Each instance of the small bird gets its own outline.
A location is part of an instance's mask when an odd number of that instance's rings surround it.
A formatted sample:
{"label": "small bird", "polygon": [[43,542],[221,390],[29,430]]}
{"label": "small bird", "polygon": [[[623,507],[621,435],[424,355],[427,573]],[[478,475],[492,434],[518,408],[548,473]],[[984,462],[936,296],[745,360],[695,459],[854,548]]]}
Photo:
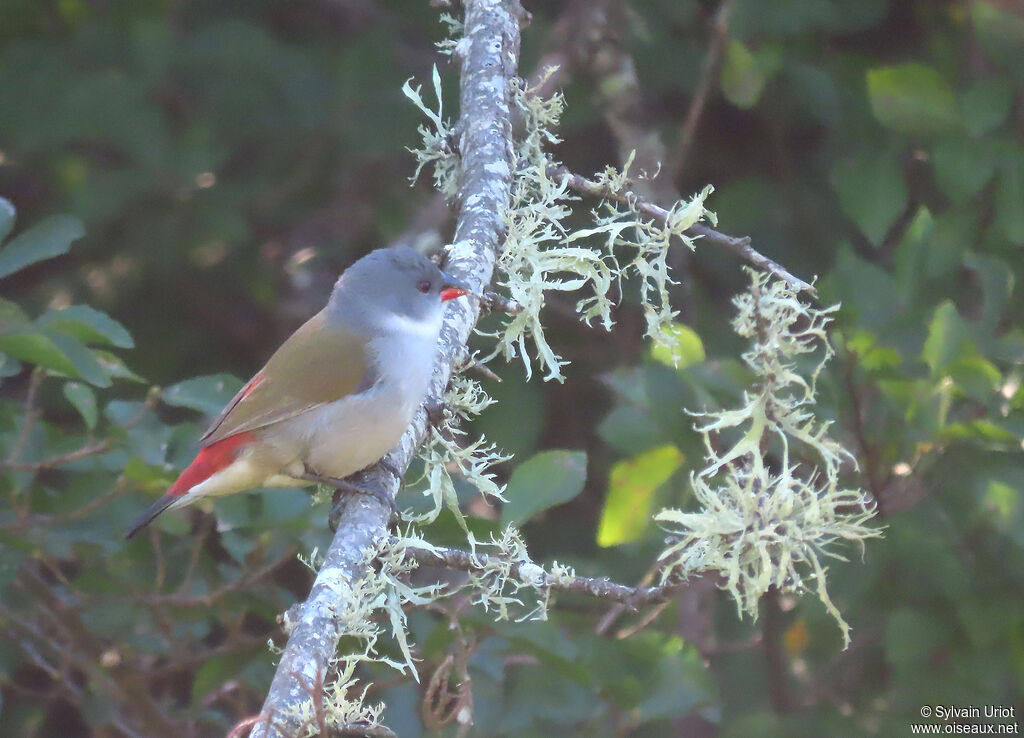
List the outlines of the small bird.
{"label": "small bird", "polygon": [[443,302],[472,292],[467,285],[440,270],[433,262],[409,247],[377,249],[352,264],[337,280],[326,306],[291,335],[227,405],[201,438],[199,453],[160,499],[145,511],[125,533],[128,539],[166,510],[187,506],[202,497],[228,495],[259,487],[297,487],[328,479],[340,480],[375,463],[396,443],[424,399],[431,375],[442,321]]}

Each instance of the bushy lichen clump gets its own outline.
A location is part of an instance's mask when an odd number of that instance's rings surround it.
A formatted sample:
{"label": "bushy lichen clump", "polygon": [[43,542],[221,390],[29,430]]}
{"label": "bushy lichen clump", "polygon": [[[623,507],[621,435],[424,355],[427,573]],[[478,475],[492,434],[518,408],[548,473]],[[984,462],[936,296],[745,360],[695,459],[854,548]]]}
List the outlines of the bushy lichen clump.
{"label": "bushy lichen clump", "polygon": [[[837,306],[819,310],[801,303],[789,285],[751,271],[751,290],[733,300],[739,311],[732,327],[752,344],[742,358],[760,379],[755,389],[745,393],[742,408],[701,414],[697,429],[704,437],[708,464],[690,479],[701,511],[662,510],[656,517],[677,539],[661,555],[665,580],[712,569],[724,574],[724,586],[734,598],[740,611],[756,617],[759,598],[771,587],[798,592],[813,588],[842,631],[845,646],[849,644],[849,628],[828,595],[823,555],[844,560],[831,546],[841,538],[862,546],[865,539],[880,536],[880,531],[865,524],[874,515],[874,503],[861,491],[842,488],[838,479],[843,460],[856,464],[849,452],[827,434],[829,424],[817,422],[810,409],[814,402],[816,378],[833,353],[825,331]],[[806,379],[796,370],[801,357],[819,351],[823,354]],[[810,469],[793,460],[794,452],[816,458],[818,466]],[[765,458],[772,448],[778,449],[778,462],[770,465]],[[740,435],[731,445],[722,445],[730,433]]]}
{"label": "bushy lichen clump", "polygon": [[[499,263],[498,284],[525,309],[508,319],[496,337],[498,353],[522,359],[528,376],[532,370],[527,342],[534,345],[536,360],[548,379],[562,380],[563,361],[548,343],[540,316],[549,292],[582,292],[576,311],[588,325],[596,319],[606,330],[612,328],[613,286],[632,273],[640,277],[640,295],[647,322],[647,334],[658,344],[674,349],[670,326],[677,313],[671,309],[668,291],[672,282],[666,257],[674,237],[693,249],[694,241],[685,231],[703,218],[714,220],[714,215],[703,206],[712,189],[710,185],[690,200],[675,202],[664,225],[643,218],[632,201],[605,200],[590,213],[594,227],[572,231],[565,224],[578,197],[569,190],[566,176],[557,174],[559,164],[545,149],[559,140],[555,132],[565,103],[559,92],[545,99],[518,85],[513,95],[526,131],[514,148],[515,168],[511,206],[505,216],[508,232]],[[620,171],[610,166],[595,178],[598,184],[614,194],[626,193],[632,156]]]}
{"label": "bushy lichen clump", "polygon": [[492,466],[512,458],[501,453],[496,446],[482,437],[470,442],[464,440],[467,434],[458,421],[469,421],[493,402],[477,382],[463,375],[456,375],[452,380],[445,397],[446,406],[454,415],[431,428],[430,435],[418,453],[424,464],[427,485],[424,494],[432,497],[434,505],[429,512],[411,518],[416,523],[432,522],[444,508],[449,509],[468,535],[468,531],[460,509],[453,476],[457,474],[474,486],[477,491],[486,498],[504,502],[503,486],[498,484]]}

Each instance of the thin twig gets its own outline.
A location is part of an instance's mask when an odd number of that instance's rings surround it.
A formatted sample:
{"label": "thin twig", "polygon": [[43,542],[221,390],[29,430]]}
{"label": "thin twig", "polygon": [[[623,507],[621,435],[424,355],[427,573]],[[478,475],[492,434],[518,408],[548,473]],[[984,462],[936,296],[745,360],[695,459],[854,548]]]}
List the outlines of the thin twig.
{"label": "thin twig", "polygon": [[882,491],[885,484],[878,479],[878,447],[868,440],[868,431],[864,428],[865,413],[859,388],[856,383],[853,373],[857,358],[857,354],[848,345],[844,345],[845,353],[844,359],[843,380],[851,401],[853,433],[861,452],[860,457],[863,461],[864,472],[869,490],[875,502],[877,514],[881,517],[884,513],[883,508]]}
{"label": "thin twig", "polygon": [[782,612],[780,607],[778,590],[773,585],[765,594],[762,599],[761,614],[763,639],[762,644],[768,672],[769,701],[774,711],[780,714],[792,710],[793,704],[787,681],[787,665],[782,643],[783,633]]}
{"label": "thin twig", "polygon": [[670,156],[666,168],[666,173],[673,182],[677,181],[684,168],[695,139],[698,126],[711,90],[717,79],[722,56],[728,40],[728,20],[732,5],[732,0],[723,0],[716,13],[711,28],[711,35],[706,54],[701,64],[699,79],[682,126],[676,148]]}
{"label": "thin twig", "polygon": [[[776,262],[761,254],[751,247],[751,238],[730,236],[701,224],[696,224],[687,230],[688,234],[702,238],[707,242],[730,250],[760,269],[786,282],[798,292],[804,292],[816,297],[817,293],[813,286],[795,276]],[[584,195],[596,197],[626,204],[638,212],[660,223],[666,223],[670,211],[655,204],[647,201],[630,191],[616,192],[603,185],[572,172],[563,166],[555,166],[548,169],[548,176],[555,178],[564,178],[571,189]]]}
{"label": "thin twig", "polygon": [[294,561],[297,552],[292,548],[278,559],[260,569],[250,570],[235,580],[224,585],[206,594],[192,596],[185,594],[183,587],[179,587],[178,591],[172,594],[148,594],[140,597],[148,606],[183,608],[196,607],[209,607],[215,604],[229,594],[238,591],[244,591],[251,585],[260,581],[288,562]]}
{"label": "thin twig", "polygon": [[[509,577],[528,582],[533,586],[554,591],[573,592],[623,604],[629,609],[635,610],[640,606],[664,601],[685,586],[686,582],[672,582],[658,586],[632,587],[610,581],[606,578],[577,577],[555,577],[545,572],[525,574],[519,564],[512,564],[509,570]],[[423,565],[444,567],[460,571],[481,573],[504,565],[508,563],[498,557],[476,554],[460,549],[436,547],[430,550],[408,547],[404,550],[408,557]]]}
{"label": "thin twig", "polygon": [[245,718],[234,725],[230,731],[226,734],[225,738],[244,738],[251,728],[261,721],[266,722],[270,720],[270,716],[256,715]]}
{"label": "thin twig", "polygon": [[31,373],[25,399],[22,428],[8,458],[6,463],[13,463],[19,458],[24,449],[36,417],[35,402],[38,390],[46,374],[46,370],[36,367]]}
{"label": "thin twig", "polygon": [[53,650],[56,656],[69,659],[80,669],[105,686],[106,691],[115,696],[117,702],[136,715],[149,736],[172,736],[180,734],[180,729],[157,704],[148,690],[147,684],[126,672],[101,668],[101,657],[107,647],[82,621],[79,612],[55,593],[32,565],[22,565],[16,582],[38,604],[34,611],[40,620],[49,625],[49,629],[40,628],[36,624],[22,621],[0,604],[0,617],[15,622],[29,633],[39,646]]}
{"label": "thin twig", "polygon": [[[33,411],[36,392],[44,372],[38,370],[33,372],[25,403],[25,422],[22,433],[11,454],[6,460],[0,460],[0,469],[12,469],[20,471],[37,471],[56,468],[90,456],[100,455],[110,450],[117,439],[109,437],[101,441],[88,443],[73,451],[48,459],[32,462],[18,462],[19,457],[30,427],[30,420],[34,419]],[[153,409],[159,399],[160,394],[158,388],[152,388],[147,395],[146,399],[139,408],[120,428],[129,430],[139,423],[147,411]]]}
{"label": "thin twig", "polygon": [[480,300],[482,310],[489,312],[500,312],[510,314],[517,314],[522,312],[524,307],[514,300],[507,297],[491,291],[484,292]]}
{"label": "thin twig", "polygon": [[113,442],[111,438],[99,442],[87,444],[74,451],[44,460],[33,462],[20,462],[9,460],[0,460],[0,469],[11,469],[21,471],[37,471],[56,468],[90,456],[99,455],[105,453],[111,449]]}
{"label": "thin twig", "polygon": [[[594,630],[596,635],[604,635],[615,622],[627,609],[625,605],[621,603],[615,603],[599,621]],[[648,569],[638,583],[636,587],[648,586],[660,566],[656,561]]]}

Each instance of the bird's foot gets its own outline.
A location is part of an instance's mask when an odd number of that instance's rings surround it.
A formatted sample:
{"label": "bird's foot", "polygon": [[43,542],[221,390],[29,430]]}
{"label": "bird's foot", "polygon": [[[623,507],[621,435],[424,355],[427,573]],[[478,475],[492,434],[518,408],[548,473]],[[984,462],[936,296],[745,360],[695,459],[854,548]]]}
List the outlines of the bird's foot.
{"label": "bird's foot", "polygon": [[450,405],[442,400],[432,400],[425,403],[424,407],[427,417],[428,424],[436,428],[443,428],[446,422],[453,414]]}
{"label": "bird's foot", "polygon": [[[335,491],[332,501],[332,507],[328,520],[331,531],[336,532],[340,518],[351,496],[356,494],[374,497],[385,507],[390,511],[390,516],[397,516],[401,520],[401,515],[397,508],[394,498],[382,487],[370,484],[364,477],[360,477],[360,483],[352,481],[348,478],[342,479],[317,474],[306,469],[300,478],[313,482],[333,487]],[[397,470],[388,463],[385,467],[389,472],[398,476]]]}
{"label": "bird's foot", "polygon": [[396,466],[389,461],[387,457],[380,459],[377,465],[382,469],[395,477],[398,481],[400,485],[404,484],[404,476]]}

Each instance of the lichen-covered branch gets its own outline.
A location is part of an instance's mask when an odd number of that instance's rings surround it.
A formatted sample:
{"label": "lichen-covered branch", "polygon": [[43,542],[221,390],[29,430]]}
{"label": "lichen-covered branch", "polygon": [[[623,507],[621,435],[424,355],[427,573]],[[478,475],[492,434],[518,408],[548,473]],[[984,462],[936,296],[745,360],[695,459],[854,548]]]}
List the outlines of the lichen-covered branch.
{"label": "lichen-covered branch", "polygon": [[[812,285],[798,278],[776,262],[761,254],[752,247],[750,238],[730,236],[697,222],[687,230],[688,234],[702,238],[704,242],[725,248],[735,253],[759,269],[784,281],[797,292],[804,292],[816,297],[816,291]],[[574,173],[563,166],[556,166],[547,171],[550,177],[564,180],[572,190],[581,194],[630,205],[640,214],[651,218],[660,223],[665,223],[668,219],[671,211],[648,201],[631,191],[625,190],[619,191]]]}
{"label": "lichen-covered branch", "polygon": [[[454,243],[448,248],[446,268],[479,291],[490,282],[503,230],[503,213],[510,203],[511,159],[510,80],[515,76],[518,62],[520,5],[518,0],[465,0],[464,36],[454,50],[461,67],[458,150],[461,160],[458,191],[459,211]],[[346,609],[358,581],[370,571],[364,554],[385,534],[390,509],[373,496],[361,496],[350,503],[340,517],[337,531],[306,602],[296,607],[289,639],[261,712],[273,719],[257,724],[250,735],[254,737],[290,736],[301,727],[311,696],[303,686],[322,678],[337,646]],[[454,366],[464,357],[466,343],[480,312],[475,300],[451,300],[442,330],[437,361],[427,403],[440,401]],[[404,472],[428,432],[427,412],[421,409],[387,459],[391,465]],[[400,482],[378,466],[365,473],[364,483],[377,485],[393,497]]]}
{"label": "lichen-covered branch", "polygon": [[[582,577],[563,573],[554,574],[533,563],[525,565],[513,561],[507,568],[507,576],[537,590],[572,592],[623,604],[630,609],[667,600],[681,587],[686,586],[686,582],[669,582],[656,586],[633,587],[613,582],[605,578]],[[437,547],[423,548],[408,546],[403,549],[404,555],[422,565],[441,567],[459,571],[482,574],[504,566],[506,562],[500,557],[451,548]],[[396,539],[392,543],[399,544],[400,540]]]}

